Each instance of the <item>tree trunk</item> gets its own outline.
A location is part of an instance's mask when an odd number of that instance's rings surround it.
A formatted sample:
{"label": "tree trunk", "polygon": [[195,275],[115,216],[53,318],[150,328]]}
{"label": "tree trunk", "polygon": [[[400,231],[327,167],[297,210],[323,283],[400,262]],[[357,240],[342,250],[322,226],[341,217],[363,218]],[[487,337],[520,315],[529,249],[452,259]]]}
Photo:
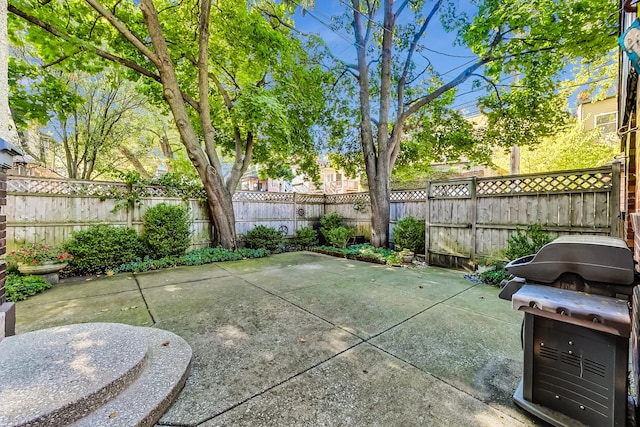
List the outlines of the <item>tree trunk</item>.
{"label": "tree trunk", "polygon": [[390,194],[389,177],[385,175],[382,171],[378,170],[374,180],[369,183],[369,191],[371,202],[371,244],[376,247],[388,247],[388,233],[390,217]]}

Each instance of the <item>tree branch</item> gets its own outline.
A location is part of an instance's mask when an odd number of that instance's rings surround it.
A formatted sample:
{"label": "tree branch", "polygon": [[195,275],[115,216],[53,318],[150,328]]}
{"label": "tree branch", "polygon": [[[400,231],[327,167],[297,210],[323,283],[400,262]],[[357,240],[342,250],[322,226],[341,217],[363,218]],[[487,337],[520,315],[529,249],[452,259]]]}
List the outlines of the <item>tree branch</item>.
{"label": "tree branch", "polygon": [[157,66],[159,66],[159,57],[143,43],[112,13],[101,4],[95,0],[85,0],[89,5],[101,15],[123,36],[137,49]]}
{"label": "tree branch", "polygon": [[418,32],[415,33],[408,52],[403,69],[403,71],[397,85],[397,97],[398,115],[402,114],[404,106],[404,98],[407,78],[414,53],[417,47],[418,41],[421,39],[429,25],[433,17],[442,4],[442,0],[438,0],[434,5]]}
{"label": "tree branch", "polygon": [[[79,47],[77,52],[91,50],[97,56],[110,61],[124,66],[136,72],[157,82],[161,83],[161,77],[133,61],[112,54],[92,45],[83,44]],[[56,27],[34,16],[30,15],[10,4],[8,4],[8,11],[24,19],[28,22],[67,42],[74,43],[78,42],[74,37],[60,30]],[[185,93],[181,92],[183,98],[194,110],[199,111],[198,105],[196,101]],[[56,64],[67,58],[64,57],[47,66]]]}
{"label": "tree branch", "polygon": [[204,142],[207,155],[211,164],[215,166],[217,170],[220,170],[220,161],[217,154],[215,142],[215,132],[211,120],[211,112],[209,100],[209,79],[208,58],[209,38],[210,34],[209,29],[209,22],[211,10],[211,5],[210,0],[201,0],[200,15],[198,26],[198,43],[199,53],[197,66],[198,70],[198,79],[199,101],[200,112],[199,116],[202,128]]}

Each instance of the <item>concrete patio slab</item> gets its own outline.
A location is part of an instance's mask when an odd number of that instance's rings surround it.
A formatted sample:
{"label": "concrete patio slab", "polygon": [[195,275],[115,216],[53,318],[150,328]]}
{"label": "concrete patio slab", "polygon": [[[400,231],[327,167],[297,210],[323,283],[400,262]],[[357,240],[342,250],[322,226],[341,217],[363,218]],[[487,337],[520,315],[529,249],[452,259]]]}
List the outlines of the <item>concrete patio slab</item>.
{"label": "concrete patio slab", "polygon": [[157,271],[146,272],[136,274],[135,277],[142,289],[168,285],[177,285],[183,283],[187,283],[196,282],[202,280],[208,280],[219,277],[227,277],[232,274],[222,268],[217,263],[198,266],[173,268]]}
{"label": "concrete patio slab", "polygon": [[439,304],[401,325],[372,340],[372,344],[390,353],[445,382],[514,417],[523,418],[520,411],[513,406],[512,395],[522,375],[522,353],[520,349],[520,325],[514,322],[507,322],[443,304]]}
{"label": "concrete patio slab", "polygon": [[[305,264],[298,266],[288,266],[281,268],[255,272],[239,275],[240,278],[261,288],[270,292],[281,293],[314,286],[335,284],[342,280],[344,276],[327,270],[327,268],[316,264]],[[287,280],[283,280],[283,276],[286,276]]]}
{"label": "concrete patio slab", "polygon": [[165,320],[176,316],[193,315],[197,313],[214,311],[236,301],[253,300],[269,296],[268,293],[256,287],[237,277],[229,276],[191,282],[179,282],[175,284],[167,284],[163,286],[152,287],[144,289],[145,299],[156,321]]}
{"label": "concrete patio slab", "polygon": [[[104,294],[93,297],[84,296],[76,299],[61,299],[55,302],[39,304],[39,298],[33,298],[27,301],[31,304],[16,304],[16,330],[18,334],[39,329],[75,323],[100,322],[114,322],[123,323],[135,326],[149,326],[153,323],[141,294],[138,290],[108,294]],[[56,300],[57,284],[53,289],[40,295],[46,296],[51,300]]]}
{"label": "concrete patio slab", "polygon": [[21,302],[21,307],[27,307],[37,303],[39,305],[44,304],[72,299],[80,299],[86,297],[92,297],[115,294],[122,292],[133,291],[137,291],[138,287],[133,275],[124,274],[122,275],[99,278],[76,278],[54,285],[56,292],[46,292],[39,294],[37,299],[31,298]]}
{"label": "concrete patio slab", "polygon": [[320,285],[291,292],[285,293],[283,297],[319,317],[364,339],[368,339],[434,305],[438,301],[425,298],[415,298],[409,295],[391,290],[371,282],[359,283],[343,278],[341,283],[333,285]]}
{"label": "concrete patio slab", "polygon": [[201,425],[206,427],[223,426],[432,426],[516,426],[523,425],[520,421],[505,415],[472,397],[397,359],[369,345],[364,343],[245,403]]}
{"label": "concrete patio slab", "polygon": [[163,426],[230,425],[274,426],[291,425],[407,425],[533,425],[537,422],[518,410],[510,399],[521,376],[522,356],[519,339],[521,315],[497,298],[497,289],[466,281],[463,272],[430,267],[411,269],[390,267],[299,251],[264,258],[166,270],[133,275],[120,275],[81,285],[60,285],[17,305],[19,332],[66,323],[112,321],[138,325],[151,324],[179,335],[193,348],[193,370],[176,402],[156,425]]}
{"label": "concrete patio slab", "polygon": [[443,301],[443,304],[463,310],[511,323],[520,327],[523,318],[522,314],[513,311],[511,302],[503,300],[498,298],[499,289],[495,287],[483,285],[478,285],[470,288],[464,293]]}
{"label": "concrete patio slab", "polygon": [[158,322],[156,326],[181,335],[192,346],[195,356],[191,374],[184,390],[167,414],[161,419],[161,423],[172,424],[186,423],[192,425],[214,416],[243,401],[268,389],[325,360],[359,342],[359,339],[274,296],[268,296],[263,298],[224,304],[213,309]]}

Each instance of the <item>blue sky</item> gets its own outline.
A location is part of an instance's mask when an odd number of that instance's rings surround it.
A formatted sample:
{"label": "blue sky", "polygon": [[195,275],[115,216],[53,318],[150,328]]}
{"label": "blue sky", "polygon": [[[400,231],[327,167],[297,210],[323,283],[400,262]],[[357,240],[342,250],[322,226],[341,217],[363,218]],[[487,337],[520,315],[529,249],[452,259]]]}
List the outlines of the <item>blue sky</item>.
{"label": "blue sky", "polygon": [[[322,37],[335,55],[347,62],[355,63],[355,49],[353,45],[352,36],[347,28],[330,29],[331,17],[343,14],[350,6],[350,0],[316,0],[315,8],[306,11],[303,16],[299,7],[295,17],[296,25],[301,31],[318,34]],[[427,64],[426,57],[437,71],[443,75],[443,79],[447,80],[453,78],[459,72],[464,69],[464,65],[476,58],[469,49],[454,44],[456,34],[445,32],[438,19],[434,20],[420,43],[427,49],[422,52],[422,56],[415,55],[418,66]],[[484,94],[484,90],[477,90],[470,93],[472,80],[468,80],[458,88],[458,95],[453,106],[471,112],[475,111],[474,99]],[[469,0],[454,0],[454,4],[462,11],[468,12],[472,11]],[[413,15],[406,9],[403,14],[406,18],[401,23]],[[430,8],[433,2],[427,2],[426,8]]]}

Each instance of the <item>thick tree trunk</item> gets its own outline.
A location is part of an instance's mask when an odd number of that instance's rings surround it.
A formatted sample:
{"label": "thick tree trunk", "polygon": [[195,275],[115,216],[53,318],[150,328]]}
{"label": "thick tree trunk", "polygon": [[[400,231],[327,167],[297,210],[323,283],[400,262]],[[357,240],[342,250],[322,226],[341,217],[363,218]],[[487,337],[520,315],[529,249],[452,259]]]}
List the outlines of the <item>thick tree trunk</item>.
{"label": "thick tree trunk", "polygon": [[226,187],[220,184],[221,178],[215,171],[210,165],[207,169],[206,177],[203,181],[208,198],[208,205],[211,218],[214,226],[213,235],[213,246],[221,246],[228,249],[236,249],[237,243],[235,229],[235,214],[233,208],[232,192],[228,191]]}
{"label": "thick tree trunk", "polygon": [[376,247],[388,247],[388,229],[390,218],[390,189],[388,183],[388,178],[377,176],[374,183],[370,183],[370,187],[369,191],[371,200],[371,244]]}

